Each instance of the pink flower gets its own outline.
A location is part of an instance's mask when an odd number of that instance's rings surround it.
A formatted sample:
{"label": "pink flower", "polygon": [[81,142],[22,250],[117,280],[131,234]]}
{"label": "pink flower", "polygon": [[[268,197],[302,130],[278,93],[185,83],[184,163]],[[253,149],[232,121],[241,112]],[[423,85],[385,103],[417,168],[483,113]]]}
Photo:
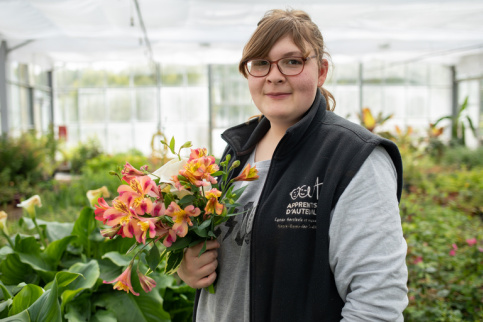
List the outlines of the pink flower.
{"label": "pink flower", "polygon": [[476,238],[472,238],[470,239],[466,239],[467,244],[470,246],[472,246],[476,244],[477,242]]}
{"label": "pink flower", "polygon": [[170,228],[166,237],[163,242],[163,243],[165,247],[170,247],[176,240],[177,236],[175,231],[171,229]]}
{"label": "pink flower", "polygon": [[139,293],[136,293],[133,289],[131,282],[131,275],[132,265],[129,265],[125,271],[117,278],[114,280],[109,282],[105,281],[103,282],[106,284],[110,284],[114,283],[116,284],[112,287],[115,289],[126,291],[127,293],[131,292],[133,294],[139,297]]}
{"label": "pink flower", "polygon": [[456,244],[452,244],[452,248],[449,253],[450,256],[455,256],[456,254],[456,250],[458,250],[458,248]]}
{"label": "pink flower", "polygon": [[104,219],[104,214],[107,209],[111,208],[104,199],[105,198],[98,198],[98,205],[95,205],[95,219],[103,222],[104,224],[106,221],[105,217]]}
{"label": "pink flower", "polygon": [[416,264],[423,262],[423,258],[422,256],[418,256],[414,259],[413,263]]}
{"label": "pink flower", "polygon": [[173,201],[168,207],[165,212],[165,214],[173,218],[174,224],[172,228],[178,236],[183,237],[187,235],[188,229],[188,225],[191,226],[193,225],[190,217],[194,217],[198,216],[201,212],[199,208],[195,208],[192,204],[182,209]]}
{"label": "pink flower", "polygon": [[[140,176],[144,176],[145,175],[143,171],[138,170],[132,166],[129,162],[126,162],[126,163],[121,173],[122,173],[123,177],[121,178],[124,180],[128,183],[133,179]],[[141,168],[147,168],[147,166],[145,166]]]}
{"label": "pink flower", "polygon": [[[139,279],[140,283],[142,287],[145,292],[150,292],[156,285],[156,284],[155,280],[143,274],[137,268],[137,272]],[[155,247],[157,246],[152,246]]]}

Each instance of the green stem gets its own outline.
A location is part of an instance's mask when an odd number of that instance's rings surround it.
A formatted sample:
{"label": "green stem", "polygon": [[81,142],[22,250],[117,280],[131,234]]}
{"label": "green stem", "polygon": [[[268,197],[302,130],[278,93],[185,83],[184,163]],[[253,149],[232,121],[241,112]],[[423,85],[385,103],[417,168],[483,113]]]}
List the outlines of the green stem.
{"label": "green stem", "polygon": [[1,231],[3,235],[6,239],[12,249],[14,249],[14,245],[12,241],[8,235],[7,235],[3,229]]}
{"label": "green stem", "polygon": [[45,249],[47,245],[46,245],[43,234],[37,222],[35,216],[32,220],[34,224],[39,235],[39,237],[40,241],[44,248]]}

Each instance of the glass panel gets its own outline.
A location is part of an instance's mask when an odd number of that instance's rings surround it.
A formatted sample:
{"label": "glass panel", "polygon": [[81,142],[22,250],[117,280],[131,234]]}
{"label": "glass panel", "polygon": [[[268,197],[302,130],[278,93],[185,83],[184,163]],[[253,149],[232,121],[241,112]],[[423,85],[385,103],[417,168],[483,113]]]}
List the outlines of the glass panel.
{"label": "glass panel", "polygon": [[184,82],[184,76],[185,70],[182,66],[176,65],[162,65],[160,70],[161,74],[161,82],[163,85],[172,86],[178,86],[183,84]]}
{"label": "glass panel", "polygon": [[65,65],[56,67],[54,74],[54,86],[58,88],[71,87],[78,87],[79,84],[80,72],[76,65],[70,64]]}
{"label": "glass panel", "polygon": [[333,77],[335,81],[337,84],[346,85],[356,84],[358,83],[359,71],[359,65],[356,63],[351,63],[349,64],[338,64],[334,67],[333,72]]}
{"label": "glass panel", "polygon": [[412,63],[405,65],[407,66],[408,78],[408,83],[411,85],[417,85],[428,84],[429,68],[427,64],[417,63]]}
{"label": "glass panel", "polygon": [[370,62],[366,63],[363,64],[363,80],[364,84],[383,84],[383,80],[384,62],[374,61],[374,62]]}
{"label": "glass panel", "polygon": [[108,117],[109,121],[114,122],[126,122],[131,120],[131,105],[131,91],[128,89],[109,89],[105,92],[107,92]]}
{"label": "glass panel", "polygon": [[105,102],[105,94],[103,90],[89,89],[79,89],[79,104],[80,124],[87,123],[97,123],[106,121]]}
{"label": "glass panel", "polygon": [[133,77],[133,82],[135,86],[151,86],[156,85],[156,78],[155,69],[154,65],[150,64],[146,64],[148,65],[144,65],[132,66],[131,70]]}
{"label": "glass panel", "polygon": [[136,109],[136,120],[141,121],[151,121],[157,123],[158,117],[158,111],[156,97],[157,89],[135,89]]}
{"label": "glass panel", "polygon": [[386,64],[386,66],[384,70],[385,80],[385,84],[404,84],[405,82],[406,66],[401,64]]}
{"label": "glass panel", "polygon": [[440,65],[431,64],[427,67],[429,67],[429,84],[432,85],[441,85],[445,86],[447,85],[451,85],[452,81],[451,70],[449,67]]}

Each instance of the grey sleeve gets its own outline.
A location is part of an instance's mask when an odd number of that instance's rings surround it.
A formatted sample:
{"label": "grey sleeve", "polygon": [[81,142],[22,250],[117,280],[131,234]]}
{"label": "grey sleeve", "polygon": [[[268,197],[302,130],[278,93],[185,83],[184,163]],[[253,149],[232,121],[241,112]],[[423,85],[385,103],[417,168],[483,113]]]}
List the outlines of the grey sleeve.
{"label": "grey sleeve", "polygon": [[397,174],[391,159],[383,147],[377,147],[370,155],[341,196],[331,215],[329,258],[330,265],[334,275],[338,291],[345,304],[342,311],[343,321],[403,321],[402,312],[408,304],[407,290],[407,280],[408,274],[405,260],[407,251],[407,245],[403,235],[396,193],[397,185],[396,180]]}

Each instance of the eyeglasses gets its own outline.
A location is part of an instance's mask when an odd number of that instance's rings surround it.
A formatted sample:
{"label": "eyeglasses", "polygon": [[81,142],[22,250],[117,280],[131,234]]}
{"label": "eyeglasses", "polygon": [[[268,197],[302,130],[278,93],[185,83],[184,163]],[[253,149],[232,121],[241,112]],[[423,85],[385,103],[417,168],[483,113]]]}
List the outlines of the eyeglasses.
{"label": "eyeglasses", "polygon": [[254,77],[263,77],[269,74],[271,69],[272,64],[276,64],[279,70],[283,75],[290,76],[294,76],[298,75],[302,72],[304,68],[305,62],[309,59],[317,57],[317,54],[309,57],[304,58],[300,57],[292,57],[282,58],[278,60],[274,61],[267,60],[261,59],[256,59],[250,60],[245,63],[247,72]]}

